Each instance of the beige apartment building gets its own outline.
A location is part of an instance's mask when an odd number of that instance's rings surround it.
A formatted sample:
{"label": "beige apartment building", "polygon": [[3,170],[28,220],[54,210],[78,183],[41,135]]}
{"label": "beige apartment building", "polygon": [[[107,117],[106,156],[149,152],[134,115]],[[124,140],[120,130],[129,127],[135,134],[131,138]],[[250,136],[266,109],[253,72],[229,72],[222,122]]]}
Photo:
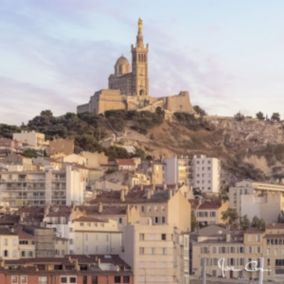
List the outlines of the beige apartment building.
{"label": "beige apartment building", "polygon": [[189,188],[185,186],[152,186],[146,186],[136,187],[128,191],[123,191],[101,192],[93,202],[99,204],[107,205],[124,204],[129,208],[136,209],[135,215],[132,211],[132,216],[123,227],[123,251],[120,256],[133,267],[136,276],[134,280],[135,284],[145,283],[149,284],[176,283],[188,283],[188,260],[189,253],[188,236],[191,229],[191,205],[188,200],[188,196]]}
{"label": "beige apartment building", "polygon": [[257,182],[249,181],[241,181],[234,186],[229,188],[229,200],[231,208],[235,208],[237,212],[240,217],[247,215],[250,220],[255,216],[261,218],[268,224],[277,222],[279,213],[284,209],[284,185],[278,184],[261,183]]}
{"label": "beige apartment building", "polygon": [[195,215],[197,223],[202,226],[205,226],[215,224],[224,224],[225,222],[222,218],[222,213],[228,209],[229,207],[229,202],[215,201],[207,201],[201,202],[197,201],[197,202],[198,203],[194,202],[193,211]]}
{"label": "beige apartment building", "polygon": [[157,162],[153,162],[152,166],[151,167],[151,178],[152,184],[159,185],[161,185],[165,183],[164,169],[164,165],[163,162],[159,162],[159,161]]}
{"label": "beige apartment building", "polygon": [[0,255],[1,259],[19,259],[20,255],[19,238],[18,234],[15,232],[6,228],[0,228]]}
{"label": "beige apartment building", "polygon": [[34,171],[0,171],[0,198],[2,206],[19,207],[25,205],[45,206],[50,204],[57,205],[61,205],[82,204],[84,201],[87,177],[87,170],[68,165],[59,170],[55,170],[51,168],[46,168],[42,170]]}
{"label": "beige apartment building", "polygon": [[29,148],[37,150],[46,150],[50,142],[45,140],[45,136],[43,133],[39,133],[34,131],[21,131],[23,132],[13,134],[13,140],[14,140],[22,144],[24,148]]}
{"label": "beige apartment building", "polygon": [[69,250],[70,254],[80,254],[78,255],[87,254],[118,254],[122,252],[122,232],[120,229],[117,221],[111,219],[97,218],[89,216],[82,216],[72,220],[69,224],[69,237],[70,241],[69,246]]}
{"label": "beige apartment building", "polygon": [[186,234],[181,234],[179,230],[172,226],[164,224],[156,225],[151,225],[151,219],[145,220],[138,223],[126,226],[124,234],[124,240],[122,257],[126,262],[130,264],[133,270],[135,277],[134,283],[139,284],[147,283],[148,284],[185,284],[189,283],[189,236]]}
{"label": "beige apartment building", "polygon": [[[201,260],[205,258],[206,266],[207,278],[216,281],[221,278],[240,280],[239,283],[247,283],[247,280],[258,279],[259,275],[259,271],[252,271],[253,266],[260,267],[260,258],[264,258],[264,281],[273,281],[273,283],[283,283],[284,279],[284,251],[283,247],[284,241],[284,224],[274,224],[269,226],[263,231],[250,229],[246,231],[231,231],[223,227],[213,225],[200,230],[198,233],[192,234],[191,239],[192,250],[190,267],[192,279],[200,279],[202,271],[201,264]],[[222,266],[227,267],[234,267],[234,271],[231,269],[222,272]]]}

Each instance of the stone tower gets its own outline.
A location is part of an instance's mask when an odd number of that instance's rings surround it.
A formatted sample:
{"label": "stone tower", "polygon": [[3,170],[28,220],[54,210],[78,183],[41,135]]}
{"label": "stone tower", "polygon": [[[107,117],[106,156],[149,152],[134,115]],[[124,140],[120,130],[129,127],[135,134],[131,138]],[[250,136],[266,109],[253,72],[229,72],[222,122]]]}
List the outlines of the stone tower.
{"label": "stone tower", "polygon": [[136,39],[136,46],[131,45],[132,57],[132,94],[135,96],[144,97],[148,96],[149,85],[148,78],[148,44],[144,47],[143,36],[143,22],[141,18],[139,18],[138,23],[138,31]]}

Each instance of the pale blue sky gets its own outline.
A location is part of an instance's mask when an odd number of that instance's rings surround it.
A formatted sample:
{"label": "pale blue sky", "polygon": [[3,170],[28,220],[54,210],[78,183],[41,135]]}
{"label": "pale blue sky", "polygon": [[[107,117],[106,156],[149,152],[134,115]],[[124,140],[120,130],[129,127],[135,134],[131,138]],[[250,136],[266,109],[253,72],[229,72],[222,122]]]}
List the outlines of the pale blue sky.
{"label": "pale blue sky", "polygon": [[199,104],[211,114],[232,115],[239,111],[253,116],[259,109],[269,114],[276,110],[284,116],[282,108],[284,104],[284,1],[280,0],[141,0],[1,0],[0,13],[0,122],[11,123],[25,122],[44,109],[50,109],[57,115],[70,111],[74,112],[77,104],[86,103],[95,90],[106,87],[108,75],[112,72],[115,61],[122,53],[130,59],[130,44],[135,42],[138,16],[144,19],[144,40],[150,44],[149,67],[151,96],[162,96],[175,94],[182,90],[190,90],[192,104]]}

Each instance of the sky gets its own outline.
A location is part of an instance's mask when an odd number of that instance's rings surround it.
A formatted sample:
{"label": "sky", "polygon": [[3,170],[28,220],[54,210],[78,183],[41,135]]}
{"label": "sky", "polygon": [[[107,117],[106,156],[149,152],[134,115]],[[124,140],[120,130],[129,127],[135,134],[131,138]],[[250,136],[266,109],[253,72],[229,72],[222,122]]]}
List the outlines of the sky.
{"label": "sky", "polygon": [[16,124],[25,123],[43,110],[50,109],[56,115],[76,111],[76,105],[88,102],[89,98],[95,91],[107,87],[107,78],[113,71],[113,67],[117,58],[122,55],[130,58],[130,45],[135,42],[138,17],[144,20],[144,42],[149,43],[149,67],[150,95],[155,96],[175,95],[182,90],[189,90],[192,105],[199,105],[212,115],[233,115],[239,111],[247,115],[254,115],[259,111],[269,115],[273,112],[279,112],[284,118],[284,31],[284,0],[115,0],[1,0],[0,11],[0,123],[9,123]]}

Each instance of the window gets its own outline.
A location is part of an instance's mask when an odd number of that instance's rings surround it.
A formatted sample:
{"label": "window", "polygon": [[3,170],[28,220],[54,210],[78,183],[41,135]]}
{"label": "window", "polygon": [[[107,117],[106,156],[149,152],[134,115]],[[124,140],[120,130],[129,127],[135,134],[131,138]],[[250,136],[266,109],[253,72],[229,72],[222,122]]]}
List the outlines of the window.
{"label": "window", "polygon": [[8,250],[4,250],[4,254],[3,252],[4,256],[4,257],[8,257]]}
{"label": "window", "polygon": [[18,283],[18,276],[12,276],[11,278],[11,282],[14,283]]}
{"label": "window", "polygon": [[161,240],[166,240],[166,234],[162,234],[161,236]]}
{"label": "window", "polygon": [[159,218],[157,217],[155,217],[155,222],[156,224],[159,223]]}
{"label": "window", "polygon": [[22,284],[26,284],[27,282],[27,276],[20,276],[20,283]]}
{"label": "window", "polygon": [[163,224],[166,223],[166,220],[164,216],[162,216],[162,222]]}
{"label": "window", "polygon": [[76,277],[70,277],[69,282],[70,283],[76,283],[77,281],[76,282]]}
{"label": "window", "polygon": [[123,276],[123,282],[126,283],[130,283],[130,277],[128,276]]}
{"label": "window", "polygon": [[93,276],[92,279],[92,284],[98,284],[98,277],[97,276]]}
{"label": "window", "polygon": [[61,277],[61,283],[67,283],[67,277]]}
{"label": "window", "polygon": [[39,284],[47,284],[47,276],[39,276],[38,281]]}
{"label": "window", "polygon": [[139,253],[140,255],[144,255],[144,247],[140,247],[139,249]]}
{"label": "window", "polygon": [[114,276],[114,283],[121,283],[121,276]]}
{"label": "window", "polygon": [[144,241],[145,235],[142,233],[140,233],[139,238],[140,241]]}

